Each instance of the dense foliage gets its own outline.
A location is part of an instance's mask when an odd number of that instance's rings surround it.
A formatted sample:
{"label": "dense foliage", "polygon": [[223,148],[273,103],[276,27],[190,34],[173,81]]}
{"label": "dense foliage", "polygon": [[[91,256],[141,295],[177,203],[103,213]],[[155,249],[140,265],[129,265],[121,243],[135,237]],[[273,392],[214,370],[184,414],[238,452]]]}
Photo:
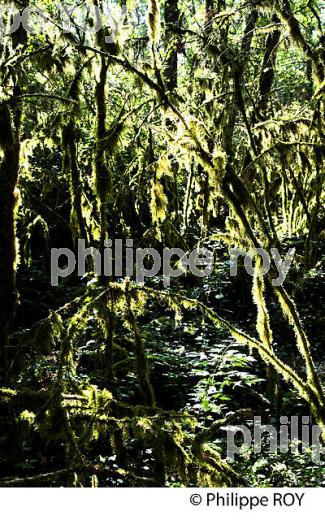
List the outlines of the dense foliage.
{"label": "dense foliage", "polygon": [[[313,423],[325,428],[324,355],[320,339],[324,322],[324,67],[323,2],[315,0],[129,0],[112,4],[99,0],[60,3],[55,0],[1,2],[0,37],[0,485],[151,486],[242,486],[325,485],[324,462],[313,464],[310,453],[269,454],[267,438],[259,455],[248,448],[232,463],[226,460],[226,429],[239,424],[252,425],[254,415],[278,427],[281,416],[310,416]],[[207,245],[215,251],[214,273],[205,278],[185,272],[167,287],[162,272],[140,284],[126,272],[96,276],[89,256],[85,275],[61,278],[57,287],[51,285],[51,249],[68,248],[76,253],[79,239],[103,253],[108,240],[124,239],[134,240],[134,248],[180,248],[188,252]],[[293,246],[296,251],[284,284],[275,287],[276,265],[264,276],[256,248],[277,249],[282,259]],[[231,277],[229,252],[234,246],[251,254],[255,276],[247,275],[241,258],[237,277]],[[24,8],[37,6],[47,15],[29,14],[33,32],[21,24],[17,30],[10,30]],[[101,28],[96,27],[96,6],[109,17]],[[85,27],[77,13],[87,13]]]}

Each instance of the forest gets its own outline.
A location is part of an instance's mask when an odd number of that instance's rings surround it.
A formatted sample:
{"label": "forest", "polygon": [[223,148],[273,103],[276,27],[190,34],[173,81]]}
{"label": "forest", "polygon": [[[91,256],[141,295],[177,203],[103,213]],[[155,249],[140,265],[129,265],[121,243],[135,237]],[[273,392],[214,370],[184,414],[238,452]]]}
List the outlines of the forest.
{"label": "forest", "polygon": [[[324,296],[325,280],[324,133],[325,3],[318,0],[0,0],[0,487],[325,487],[325,409]],[[272,431],[282,432],[281,449],[272,450]],[[258,424],[268,425],[257,446]]]}

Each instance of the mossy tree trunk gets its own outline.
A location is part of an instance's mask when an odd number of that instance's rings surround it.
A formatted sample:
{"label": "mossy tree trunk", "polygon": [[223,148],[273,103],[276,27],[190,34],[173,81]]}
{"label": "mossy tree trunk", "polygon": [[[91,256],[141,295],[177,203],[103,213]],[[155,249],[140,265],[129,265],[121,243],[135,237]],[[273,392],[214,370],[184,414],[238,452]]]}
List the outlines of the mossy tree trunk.
{"label": "mossy tree trunk", "polygon": [[[0,66],[0,81],[2,86],[0,92],[0,361],[3,371],[0,375],[6,378],[8,366],[8,361],[6,345],[14,318],[18,299],[16,287],[16,260],[17,256],[16,247],[15,213],[18,200],[18,193],[17,186],[19,170],[20,142],[20,131],[22,116],[22,103],[16,99],[21,95],[21,81],[19,69],[8,71],[5,66],[6,59],[27,41],[27,33],[20,24],[19,29],[14,32],[11,37],[4,41]],[[6,87],[10,85],[10,81],[13,85],[11,96],[8,98]],[[27,3],[22,7],[27,7]]]}
{"label": "mossy tree trunk", "polygon": [[166,0],[165,5],[165,23],[166,27],[165,36],[165,42],[167,49],[167,65],[165,71],[165,77],[167,88],[171,91],[177,88],[178,80],[178,45],[179,43],[177,35],[177,30],[179,17],[178,0]]}
{"label": "mossy tree trunk", "polygon": [[2,157],[0,165],[0,346],[3,359],[3,349],[7,342],[11,324],[14,318],[17,301],[17,295],[15,279],[16,245],[15,226],[15,208],[17,201],[16,187],[18,178],[19,164],[19,137],[20,111],[16,111],[14,116],[8,104],[2,103],[0,106],[0,148]]}

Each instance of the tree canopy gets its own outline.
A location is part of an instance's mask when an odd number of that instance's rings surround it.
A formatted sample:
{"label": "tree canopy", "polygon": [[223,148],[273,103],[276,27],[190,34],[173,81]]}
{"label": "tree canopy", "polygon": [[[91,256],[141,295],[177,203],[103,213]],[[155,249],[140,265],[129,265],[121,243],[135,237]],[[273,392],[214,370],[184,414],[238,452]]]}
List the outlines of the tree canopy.
{"label": "tree canopy", "polygon": [[[313,466],[306,455],[280,457],[250,453],[232,465],[226,462],[224,428],[250,421],[256,414],[277,425],[281,415],[307,416],[325,432],[324,356],[320,338],[324,323],[324,62],[324,3],[316,0],[145,0],[108,1],[0,0],[0,363],[0,485],[169,486],[215,486],[258,485],[264,479],[268,485],[324,484],[323,465]],[[112,251],[115,263],[128,255],[126,241],[132,239],[134,248],[154,248],[161,256],[168,247],[190,252],[210,245],[215,255],[213,272],[206,278],[186,271],[166,286],[162,271],[140,283],[127,271],[96,274],[94,259],[88,254],[84,276],[72,275],[51,286],[52,250],[65,248],[77,254],[79,241],[104,255],[109,240],[123,239],[120,253]],[[249,277],[240,258],[236,277],[230,277],[232,247],[250,254],[254,275]],[[283,285],[273,285],[278,263],[294,248],[294,256]],[[267,275],[255,250],[274,251]],[[275,463],[286,472],[268,469]],[[147,254],[146,269],[152,265]]]}

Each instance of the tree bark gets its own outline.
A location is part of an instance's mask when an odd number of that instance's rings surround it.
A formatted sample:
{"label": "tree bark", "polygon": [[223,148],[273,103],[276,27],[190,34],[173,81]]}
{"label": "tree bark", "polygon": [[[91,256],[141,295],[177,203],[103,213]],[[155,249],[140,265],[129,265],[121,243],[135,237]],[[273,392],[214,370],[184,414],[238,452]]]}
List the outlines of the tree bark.
{"label": "tree bark", "polygon": [[178,4],[178,0],[166,0],[165,7],[165,19],[166,29],[165,33],[167,52],[167,65],[165,71],[165,78],[168,90],[172,91],[177,88],[178,80],[178,42],[175,29],[178,25],[179,15]]}
{"label": "tree bark", "polygon": [[0,356],[2,364],[6,372],[6,358],[3,349],[7,342],[11,325],[14,318],[17,301],[17,294],[15,278],[16,245],[15,226],[15,209],[17,201],[16,187],[17,185],[19,165],[19,132],[21,115],[20,110],[16,110],[14,115],[6,102],[0,105],[0,150],[2,153],[2,159],[0,165]]}

